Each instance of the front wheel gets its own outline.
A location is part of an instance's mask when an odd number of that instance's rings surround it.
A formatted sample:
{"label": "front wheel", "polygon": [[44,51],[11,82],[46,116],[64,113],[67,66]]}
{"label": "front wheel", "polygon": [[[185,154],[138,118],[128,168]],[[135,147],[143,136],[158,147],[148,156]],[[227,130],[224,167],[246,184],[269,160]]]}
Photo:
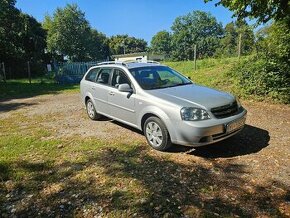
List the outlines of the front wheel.
{"label": "front wheel", "polygon": [[86,103],[86,107],[87,113],[90,119],[95,120],[96,120],[100,119],[101,115],[96,112],[93,102],[92,103],[91,99],[88,99]]}
{"label": "front wheel", "polygon": [[144,126],[144,130],[145,136],[149,145],[155,149],[160,151],[164,151],[168,149],[172,145],[168,131],[164,123],[157,117],[149,117],[145,122]]}

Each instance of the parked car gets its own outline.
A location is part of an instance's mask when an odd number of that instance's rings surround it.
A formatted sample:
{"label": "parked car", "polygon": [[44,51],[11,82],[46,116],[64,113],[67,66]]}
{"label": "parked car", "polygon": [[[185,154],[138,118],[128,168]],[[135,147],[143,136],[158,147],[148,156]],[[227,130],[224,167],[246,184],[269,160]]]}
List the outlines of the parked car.
{"label": "parked car", "polygon": [[163,151],[167,149],[173,144],[197,146],[201,146],[217,142],[232,136],[239,132],[244,127],[246,118],[247,111],[242,107],[238,99],[230,94],[206,87],[194,84],[191,80],[169,67],[153,61],[147,61],[145,62],[127,62],[129,63],[107,62],[101,63],[97,66],[90,68],[86,73],[80,83],[81,97],[84,104],[85,104],[88,116],[93,120],[98,120],[102,115],[136,128],[143,132],[150,146],[155,149]]}

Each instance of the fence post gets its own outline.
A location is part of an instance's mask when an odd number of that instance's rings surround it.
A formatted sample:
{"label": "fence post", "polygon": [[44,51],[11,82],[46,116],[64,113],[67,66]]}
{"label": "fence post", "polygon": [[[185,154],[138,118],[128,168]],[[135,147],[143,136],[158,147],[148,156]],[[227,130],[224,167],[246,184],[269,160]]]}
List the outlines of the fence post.
{"label": "fence post", "polygon": [[195,43],[194,48],[194,68],[196,71],[196,53],[197,47]]}
{"label": "fence post", "polygon": [[5,65],[3,61],[2,64],[3,78],[3,79],[6,84],[6,76]]}
{"label": "fence post", "polygon": [[31,62],[27,61],[28,75],[30,85],[31,83],[31,74],[30,67],[30,63]]}
{"label": "fence post", "polygon": [[240,59],[241,53],[241,49],[242,39],[242,35],[240,32],[239,36],[238,47],[238,59]]}

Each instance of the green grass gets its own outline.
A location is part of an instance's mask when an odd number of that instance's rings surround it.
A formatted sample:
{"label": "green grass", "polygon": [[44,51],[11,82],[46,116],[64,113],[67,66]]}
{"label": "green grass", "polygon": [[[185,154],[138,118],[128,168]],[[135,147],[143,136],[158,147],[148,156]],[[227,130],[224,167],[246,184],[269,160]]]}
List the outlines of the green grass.
{"label": "green grass", "polygon": [[230,78],[227,74],[233,66],[239,62],[239,58],[222,58],[218,59],[210,58],[209,59],[197,60],[197,70],[194,69],[194,61],[165,62],[163,63],[175,69],[185,75],[190,76],[191,80],[197,84],[206,86],[233,93],[239,95],[241,94],[238,89],[237,82],[234,78]]}
{"label": "green grass", "polygon": [[14,98],[29,97],[46,94],[54,94],[62,92],[74,92],[79,90],[79,85],[63,85],[57,84],[54,80],[43,78],[38,78],[36,79],[32,79],[31,83],[31,85],[27,79],[9,80],[8,79],[6,83],[2,82],[4,81],[0,82],[0,99]]}

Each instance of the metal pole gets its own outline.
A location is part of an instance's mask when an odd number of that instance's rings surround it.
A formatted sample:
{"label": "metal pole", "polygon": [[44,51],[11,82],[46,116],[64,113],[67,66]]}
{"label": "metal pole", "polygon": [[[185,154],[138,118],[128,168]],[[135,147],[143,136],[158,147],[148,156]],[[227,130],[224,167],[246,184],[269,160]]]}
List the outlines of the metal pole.
{"label": "metal pole", "polygon": [[31,74],[30,67],[30,63],[28,60],[27,64],[28,72],[29,83],[31,84]]}
{"label": "metal pole", "polygon": [[2,65],[3,75],[3,79],[6,84],[6,76],[5,65],[3,61]]}
{"label": "metal pole", "polygon": [[242,35],[240,32],[239,36],[238,49],[238,57],[240,60],[241,52],[241,45],[242,41],[241,43],[242,39]]}
{"label": "metal pole", "polygon": [[195,43],[194,48],[194,68],[196,71],[196,53],[197,47]]}

